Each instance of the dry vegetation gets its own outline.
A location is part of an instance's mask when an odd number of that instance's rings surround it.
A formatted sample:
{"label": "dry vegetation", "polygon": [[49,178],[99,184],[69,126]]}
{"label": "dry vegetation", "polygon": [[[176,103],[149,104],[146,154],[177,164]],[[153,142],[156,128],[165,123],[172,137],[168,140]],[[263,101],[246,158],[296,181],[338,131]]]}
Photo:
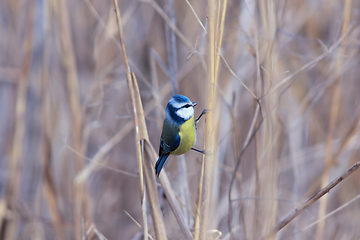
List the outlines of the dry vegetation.
{"label": "dry vegetation", "polygon": [[[114,1],[86,0],[69,1],[1,0],[0,5],[0,164],[1,170],[0,239],[272,239],[360,239],[360,171],[356,171],[359,166],[360,72],[360,2],[348,0],[217,0],[119,0],[118,12]],[[197,148],[205,148],[208,154],[204,156],[193,151],[179,157],[171,156],[159,179],[155,178],[154,168],[166,103],[175,92],[185,95],[197,103],[196,116],[205,108],[211,109],[198,125]]]}

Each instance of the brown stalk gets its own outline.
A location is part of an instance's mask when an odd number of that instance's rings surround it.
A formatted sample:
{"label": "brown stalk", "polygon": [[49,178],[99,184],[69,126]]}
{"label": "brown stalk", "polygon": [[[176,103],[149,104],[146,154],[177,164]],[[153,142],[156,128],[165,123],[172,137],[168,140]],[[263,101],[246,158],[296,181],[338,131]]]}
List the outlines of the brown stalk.
{"label": "brown stalk", "polygon": [[[132,107],[132,112],[135,129],[136,144],[136,148],[138,164],[139,171],[140,191],[142,211],[143,221],[144,239],[148,239],[148,228],[146,210],[146,193],[144,187],[143,160],[142,148],[141,143],[142,139],[147,139],[148,137],[142,105],[135,75],[131,73],[128,61],[124,39],[124,35],[121,21],[120,12],[118,6],[117,0],[113,0],[115,8],[119,37],[125,64],[126,73],[126,77],[129,90]],[[164,234],[166,239],[165,227],[164,227],[162,219],[160,218],[155,219],[154,217],[159,216],[160,209],[155,207],[152,213],[155,229],[156,235],[161,239]],[[154,189],[149,189],[149,195],[156,193],[156,188]],[[151,206],[152,204],[157,204],[153,202],[150,202]],[[157,214],[153,215],[155,211]]]}
{"label": "brown stalk", "polygon": [[215,53],[216,41],[215,31],[216,23],[215,14],[216,8],[216,4],[214,0],[208,0],[208,18],[209,22],[208,41],[208,68],[207,77],[208,81],[207,86],[207,109],[209,109],[207,116],[206,124],[205,141],[205,150],[208,154],[205,155],[203,159],[204,168],[203,183],[204,183],[202,195],[202,202],[200,208],[200,220],[199,239],[207,239],[206,235],[209,228],[208,220],[210,215],[211,193],[211,189],[212,185],[215,156],[215,137],[214,114],[213,110],[216,99],[216,89],[217,79],[215,73],[215,61],[216,51]]}
{"label": "brown stalk", "polygon": [[[223,3],[222,7],[222,11],[220,25],[220,36],[216,35],[217,40],[218,38],[217,47],[217,51],[219,51],[219,52],[216,56],[215,70],[215,74],[218,78],[219,61],[220,62],[221,51],[223,36],[224,31],[225,21],[227,6],[227,0],[224,0]],[[220,3],[218,8],[219,10],[220,13]]]}
{"label": "brown stalk", "polygon": [[[336,77],[333,87],[333,91],[331,107],[330,119],[328,132],[326,144],[325,169],[326,169],[322,175],[321,186],[325,186],[327,182],[329,177],[329,173],[332,157],[332,151],[333,153],[332,144],[335,130],[339,112],[340,104],[340,88],[339,84],[342,77],[343,59],[345,52],[345,48],[340,48],[337,59]],[[351,0],[346,0],[344,10],[344,16],[342,28],[342,36],[348,31],[350,18],[351,6]],[[327,195],[321,199],[319,209],[318,215],[318,219],[323,218],[326,213],[327,201]],[[319,240],[323,239],[324,235],[324,229],[326,220],[319,222],[317,229],[316,235],[316,239]],[[346,44],[346,37],[344,41]]]}
{"label": "brown stalk", "polygon": [[202,159],[203,163],[201,166],[200,174],[199,178],[199,182],[197,196],[198,196],[197,201],[196,210],[197,208],[196,214],[194,228],[194,238],[195,240],[199,240],[200,234],[199,236],[200,230],[200,216],[202,197],[203,188],[204,184],[203,185],[204,175],[204,168],[205,166],[204,161],[204,157],[205,157],[204,155]]}
{"label": "brown stalk", "polygon": [[[149,158],[146,158],[144,152],[144,147],[146,149],[144,142],[148,141],[148,135],[139,91],[136,79],[134,74],[132,72],[132,78],[128,85],[130,94],[130,98],[132,103],[134,123],[136,127],[135,136],[136,134],[136,146],[139,168],[141,199],[143,214],[143,222],[144,238],[148,239],[148,232],[147,224],[146,207],[145,203],[147,194],[149,197],[149,203],[151,207],[150,209],[153,219],[154,226],[157,239],[166,239],[166,235],[165,226],[163,221],[162,216],[157,197],[157,191],[155,179],[153,172],[152,166],[149,162]],[[146,189],[147,191],[144,190],[144,177],[143,168],[145,169]]]}
{"label": "brown stalk", "polygon": [[[267,162],[271,163],[268,169],[262,177],[267,181],[261,181],[260,184],[262,192],[259,192],[265,197],[275,198],[278,197],[279,167],[278,154],[279,146],[274,140],[274,136],[279,128],[278,122],[271,115],[275,116],[274,111],[270,113],[272,102],[277,101],[277,94],[266,95],[264,88],[267,88],[265,80],[270,82],[269,86],[271,89],[271,80],[276,74],[276,69],[273,65],[278,66],[277,62],[277,52],[274,51],[274,45],[276,38],[277,28],[275,3],[272,1],[258,1],[262,16],[262,34],[266,36],[267,40],[263,45],[262,49],[264,49],[263,55],[258,55],[261,65],[258,65],[257,72],[263,69],[266,74],[260,75],[260,82],[257,83],[259,88],[259,96],[266,96],[262,102],[262,106],[264,106],[264,111],[269,113],[269,117],[266,118],[262,130],[262,137],[258,146],[259,150],[263,152],[263,162]],[[269,231],[276,223],[276,219],[278,208],[278,201],[265,201],[262,208],[262,230],[265,232]],[[272,147],[267,148],[267,143],[275,143]],[[267,73],[265,69],[270,69]]]}
{"label": "brown stalk", "polygon": [[43,127],[42,132],[42,141],[43,151],[42,162],[44,174],[43,177],[43,183],[39,185],[42,186],[42,191],[45,198],[47,202],[50,215],[57,235],[59,239],[65,239],[64,228],[57,202],[55,187],[50,165],[52,148],[51,147],[51,118],[50,120],[51,113],[50,108],[51,110],[50,101],[48,76],[49,78],[48,69],[49,57],[48,40],[50,31],[48,21],[49,23],[49,8],[48,4],[45,4],[44,9],[44,29],[45,35],[43,51],[42,69],[41,84],[41,93],[42,115],[42,123]]}
{"label": "brown stalk", "polygon": [[[213,71],[208,72],[208,81],[214,81],[209,83],[210,89],[207,90],[210,94],[208,98],[208,109],[213,109],[215,86],[217,81],[219,64],[221,54],[221,50],[225,21],[227,2],[227,0],[223,1],[222,9],[221,7],[220,1],[218,1],[216,20],[214,19],[215,15],[214,11],[211,20],[214,22],[210,22],[210,17],[209,20],[209,28],[210,26],[209,34],[209,46],[210,52],[212,55],[211,48],[213,47],[214,51],[213,56],[210,56],[208,65],[208,69],[212,69]],[[205,206],[202,210],[203,204],[200,204],[204,197],[204,193],[210,194],[206,197],[209,199],[211,195],[209,190],[208,192],[204,191],[205,171],[205,161],[208,162],[209,160],[203,155],[203,162],[201,170],[198,193],[198,202],[197,206],[198,208],[195,220],[195,239],[203,238],[207,236],[201,235],[201,231],[207,231],[203,228],[207,228],[208,223],[202,221],[205,219],[202,214],[203,209],[207,212],[209,211],[209,206]],[[210,142],[205,142],[205,148],[210,144],[213,145],[206,150],[212,153],[211,160],[209,161],[214,161],[213,155],[215,151],[214,144],[215,146],[215,132],[210,133],[208,128],[210,125],[213,130],[214,122],[211,118],[209,125],[207,125],[207,132],[205,139],[208,139],[208,137],[212,137],[212,139],[209,138]],[[207,174],[213,174],[214,170],[214,165],[210,165],[207,171]],[[214,199],[213,203],[217,203],[217,199]],[[216,51],[216,48],[219,53],[216,55]],[[214,177],[211,176],[211,183]],[[220,18],[220,9],[222,10]],[[215,63],[215,54],[217,59]],[[214,35],[210,37],[210,33]],[[214,74],[213,78],[210,74]],[[207,116],[207,124],[209,121]],[[211,10],[209,7],[209,13]],[[210,202],[207,203],[210,205]],[[210,46],[212,44],[214,46]]]}
{"label": "brown stalk", "polygon": [[360,162],[357,162],[339,177],[334,180],[309,199],[302,205],[284,219],[270,232],[265,236],[265,239],[268,239],[272,237],[279,231],[309,207],[327,193],[338,184],[357,170],[360,166]]}
{"label": "brown stalk", "polygon": [[[219,67],[220,59],[222,56],[221,52],[225,22],[226,13],[227,9],[227,0],[222,1],[218,1],[216,22],[215,39],[216,46],[215,47],[215,67],[214,71],[215,81],[215,86],[218,86],[222,83],[218,84],[219,72]],[[222,187],[221,184],[221,171],[218,171],[215,163],[218,159],[214,160],[212,172],[213,174],[211,187],[212,191],[211,196],[210,209],[216,209],[215,213],[218,212],[218,207],[220,200],[219,194]],[[218,148],[217,144],[218,140],[222,117],[220,112],[221,112],[222,104],[218,104],[214,105],[213,113],[215,113],[213,122],[214,130],[214,152],[216,152]],[[219,219],[211,218],[214,219],[208,225],[211,227],[212,231],[218,231],[213,227],[217,228],[217,223],[221,220]],[[222,90],[220,86],[215,91],[219,90],[220,95]],[[214,97],[214,101],[217,101],[216,97]]]}

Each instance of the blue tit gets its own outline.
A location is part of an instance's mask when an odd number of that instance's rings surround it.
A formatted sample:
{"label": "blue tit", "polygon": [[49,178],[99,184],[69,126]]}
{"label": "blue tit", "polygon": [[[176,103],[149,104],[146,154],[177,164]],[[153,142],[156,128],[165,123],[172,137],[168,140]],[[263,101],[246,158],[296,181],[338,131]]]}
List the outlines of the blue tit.
{"label": "blue tit", "polygon": [[204,153],[204,151],[193,148],[196,142],[197,129],[196,126],[200,118],[206,112],[205,108],[197,119],[194,119],[194,107],[198,104],[191,101],[188,97],[181,95],[174,95],[167,104],[161,137],[160,142],[159,153],[159,157],[156,163],[155,168],[156,175],[158,176],[170,154],[176,155],[180,155],[185,153],[191,149],[199,152]]}

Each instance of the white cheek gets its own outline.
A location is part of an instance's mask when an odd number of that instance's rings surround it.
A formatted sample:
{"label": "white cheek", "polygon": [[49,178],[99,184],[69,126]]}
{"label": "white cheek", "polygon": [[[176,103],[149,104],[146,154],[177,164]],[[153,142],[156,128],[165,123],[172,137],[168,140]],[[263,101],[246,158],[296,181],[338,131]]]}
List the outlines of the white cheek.
{"label": "white cheek", "polygon": [[188,119],[192,117],[194,113],[194,108],[192,107],[188,107],[190,108],[182,108],[176,111],[176,114],[182,118],[187,120]]}

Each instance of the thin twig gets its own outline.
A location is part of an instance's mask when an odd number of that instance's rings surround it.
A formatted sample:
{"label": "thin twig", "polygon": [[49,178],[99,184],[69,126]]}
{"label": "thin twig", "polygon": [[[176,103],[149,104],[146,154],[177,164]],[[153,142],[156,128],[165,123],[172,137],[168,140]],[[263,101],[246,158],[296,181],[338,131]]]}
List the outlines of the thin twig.
{"label": "thin twig", "polygon": [[353,198],[349,201],[344,204],[338,208],[332,211],[321,218],[317,220],[305,227],[300,230],[293,235],[296,235],[301,232],[303,232],[315,225],[329,217],[340,211],[351,204],[359,199],[360,199],[360,194],[359,194]]}
{"label": "thin twig", "polygon": [[197,15],[194,9],[188,0],[185,0],[187,4],[188,4],[194,15],[197,20],[202,28],[203,28],[204,32],[207,33],[206,29]]}
{"label": "thin twig", "polygon": [[360,161],[356,163],[345,172],[339,177],[334,180],[316,194],[310,198],[299,208],[294,210],[294,212],[289,215],[284,219],[270,232],[265,236],[265,239],[269,239],[273,236],[284,227],[314,203],[327,193],[338,184],[357,170],[360,166]]}

